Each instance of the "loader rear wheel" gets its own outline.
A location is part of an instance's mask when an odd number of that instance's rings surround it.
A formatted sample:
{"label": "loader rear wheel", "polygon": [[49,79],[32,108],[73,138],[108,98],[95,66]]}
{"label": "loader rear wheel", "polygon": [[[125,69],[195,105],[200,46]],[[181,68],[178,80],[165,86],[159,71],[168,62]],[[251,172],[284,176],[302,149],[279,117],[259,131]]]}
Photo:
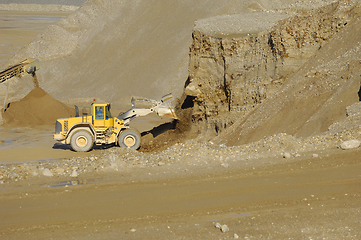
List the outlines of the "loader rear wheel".
{"label": "loader rear wheel", "polygon": [[123,147],[124,148],[130,148],[135,150],[139,148],[140,144],[140,135],[138,131],[133,129],[127,129],[123,131],[122,131],[120,135],[119,134],[118,142],[119,146]]}
{"label": "loader rear wheel", "polygon": [[87,131],[83,130],[78,130],[72,135],[71,140],[71,146],[74,151],[81,152],[86,152],[92,149],[94,143],[92,134]]}

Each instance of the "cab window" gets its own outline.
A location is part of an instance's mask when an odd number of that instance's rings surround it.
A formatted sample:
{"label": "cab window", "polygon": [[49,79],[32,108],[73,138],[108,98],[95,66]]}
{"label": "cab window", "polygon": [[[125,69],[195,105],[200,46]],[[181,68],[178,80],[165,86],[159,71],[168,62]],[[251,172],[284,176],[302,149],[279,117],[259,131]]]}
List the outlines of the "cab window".
{"label": "cab window", "polygon": [[104,107],[102,106],[96,106],[95,109],[95,114],[96,112],[95,119],[104,119]]}
{"label": "cab window", "polygon": [[112,118],[110,110],[110,105],[107,105],[106,110],[106,119]]}

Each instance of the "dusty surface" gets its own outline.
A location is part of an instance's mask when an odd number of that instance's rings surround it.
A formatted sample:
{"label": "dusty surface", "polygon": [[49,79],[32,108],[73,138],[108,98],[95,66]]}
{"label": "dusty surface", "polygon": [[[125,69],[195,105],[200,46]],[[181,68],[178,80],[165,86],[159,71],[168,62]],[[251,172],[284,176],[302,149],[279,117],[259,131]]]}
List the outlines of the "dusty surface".
{"label": "dusty surface", "polygon": [[[226,168],[210,162],[210,167],[197,161],[181,162],[152,167],[145,165],[141,167],[122,168],[119,172],[110,169],[96,174],[80,174],[78,178],[64,177],[36,177],[3,185],[0,198],[2,215],[0,219],[2,238],[9,239],[25,238],[30,239],[46,238],[59,239],[97,239],[101,238],[114,239],[124,238],[129,239],[197,239],[201,238],[214,239],[262,239],[287,238],[296,239],[310,238],[315,239],[357,239],[360,234],[359,226],[360,212],[360,167],[358,150],[345,153],[339,150],[332,152],[321,152],[316,159],[306,155],[293,162],[273,158],[248,160],[248,166],[244,165],[244,159],[240,158],[235,162],[229,161],[230,167]],[[226,224],[231,231],[223,233],[215,227],[216,223]],[[205,154],[202,160],[208,160]]]}
{"label": "dusty surface", "polygon": [[[340,8],[345,19],[331,11],[318,10],[301,14],[301,21],[289,19],[275,25],[275,63],[270,64],[282,74],[289,70],[293,74],[284,78],[285,84],[281,89],[275,88],[262,99],[250,95],[248,103],[255,100],[254,109],[239,114],[239,119],[218,133],[214,127],[205,130],[192,117],[196,111],[194,98],[181,99],[176,111],[181,120],[172,123],[152,117],[152,121],[139,119],[134,123],[142,127],[142,146],[139,151],[131,151],[114,146],[97,147],[86,153],[74,153],[69,146],[56,143],[52,140],[53,126],[49,124],[60,106],[66,110],[66,106],[54,99],[66,100],[68,106],[76,103],[89,104],[90,99],[115,100],[115,110],[126,110],[132,95],[157,98],[171,90],[182,92],[187,76],[188,53],[195,45],[190,36],[196,19],[205,18],[196,22],[196,29],[213,36],[199,35],[204,44],[205,56],[209,56],[222,39],[227,39],[230,52],[236,56],[235,65],[243,57],[241,38],[249,38],[249,57],[260,56],[267,60],[267,54],[258,55],[252,35],[263,31],[279,19],[321,6],[333,1],[271,1],[226,1],[221,8],[217,1],[207,1],[160,4],[153,2],[115,1],[112,6],[105,1],[90,1],[68,17],[45,30],[29,27],[32,20],[27,17],[37,13],[8,13],[22,35],[7,33],[15,39],[5,41],[27,46],[9,61],[6,55],[1,60],[7,63],[33,54],[43,62],[39,73],[40,89],[30,92],[33,88],[31,77],[12,81],[11,102],[3,118],[9,123],[0,127],[0,234],[2,239],[268,239],[359,239],[361,235],[359,227],[361,205],[359,148],[340,150],[340,144],[348,140],[361,139],[359,93],[359,14],[346,0]],[[283,27],[303,23],[294,31],[302,32],[307,19],[316,22],[323,13],[326,20],[347,22],[343,29],[325,28],[333,37],[309,51],[303,50],[295,54],[293,66],[277,47],[293,45],[276,44],[277,36],[292,36]],[[198,71],[211,74],[208,82],[211,86],[225,65],[210,64],[212,58],[204,58],[205,63]],[[239,16],[211,16],[244,13],[257,18],[256,24],[247,28],[236,26],[242,22]],[[34,115],[33,105],[49,107],[44,116]],[[217,100],[213,106],[221,107],[225,90],[221,89],[221,94],[211,97]],[[37,26],[49,26],[48,18],[37,18]],[[26,116],[39,126],[20,127],[26,124]],[[6,12],[1,12],[4,26],[9,27]],[[194,72],[195,66],[191,58],[189,62],[188,74]],[[63,15],[49,12],[45,15],[52,19]],[[258,68],[259,76],[273,76]],[[250,79],[262,79],[252,72]],[[32,41],[38,30],[43,33]],[[23,25],[32,31],[21,31]],[[262,26],[262,19],[271,20]],[[285,70],[282,65],[293,67]],[[118,26],[116,34],[113,26]],[[246,66],[245,71],[253,71]],[[222,30],[224,24],[229,26]]]}
{"label": "dusty surface", "polygon": [[[54,131],[54,126],[43,126],[36,128],[6,128],[2,127],[0,130],[1,134],[0,147],[1,154],[0,158],[2,163],[9,163],[29,161],[35,161],[41,159],[45,160],[48,159],[67,158],[77,156],[73,151],[69,151],[69,146],[63,147],[54,147],[54,143],[52,139],[52,135]],[[80,154],[81,157],[84,154]]]}

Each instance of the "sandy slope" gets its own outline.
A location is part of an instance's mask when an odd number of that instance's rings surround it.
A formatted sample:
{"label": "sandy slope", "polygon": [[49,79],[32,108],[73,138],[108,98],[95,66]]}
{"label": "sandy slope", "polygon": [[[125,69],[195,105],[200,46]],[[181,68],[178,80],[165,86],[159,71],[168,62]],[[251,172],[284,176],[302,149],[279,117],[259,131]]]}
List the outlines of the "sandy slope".
{"label": "sandy slope", "polygon": [[[259,1],[229,0],[221,2],[213,0],[191,1],[136,1],[89,1],[73,14],[45,31],[43,35],[38,37],[27,47],[18,53],[12,61],[16,61],[30,56],[40,59],[42,66],[40,72],[42,79],[41,86],[56,99],[63,100],[70,98],[89,97],[99,97],[107,101],[115,102],[126,96],[134,95],[148,97],[157,99],[164,94],[171,92],[178,96],[181,94],[184,83],[187,78],[188,50],[191,39],[191,33],[195,20],[223,14],[233,14],[256,10],[261,11],[269,9],[282,9],[290,6],[291,1]],[[307,4],[294,3],[291,8],[313,8],[329,1],[317,1],[310,4],[306,0]],[[20,91],[15,98],[20,98],[27,93]]]}

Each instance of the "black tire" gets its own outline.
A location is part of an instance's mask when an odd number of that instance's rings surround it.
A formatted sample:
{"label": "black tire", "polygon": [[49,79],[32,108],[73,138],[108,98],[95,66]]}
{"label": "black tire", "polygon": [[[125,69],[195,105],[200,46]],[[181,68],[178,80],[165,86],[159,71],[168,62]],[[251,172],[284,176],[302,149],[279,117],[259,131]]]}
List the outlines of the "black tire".
{"label": "black tire", "polygon": [[81,152],[86,152],[92,149],[94,142],[93,137],[91,133],[85,130],[78,130],[72,135],[71,140],[71,146],[74,151]]}
{"label": "black tire", "polygon": [[140,138],[141,140],[140,134],[137,130],[131,129],[126,129],[121,132],[118,139],[118,143],[120,147],[126,148],[130,148],[136,150],[139,148],[140,144]]}

